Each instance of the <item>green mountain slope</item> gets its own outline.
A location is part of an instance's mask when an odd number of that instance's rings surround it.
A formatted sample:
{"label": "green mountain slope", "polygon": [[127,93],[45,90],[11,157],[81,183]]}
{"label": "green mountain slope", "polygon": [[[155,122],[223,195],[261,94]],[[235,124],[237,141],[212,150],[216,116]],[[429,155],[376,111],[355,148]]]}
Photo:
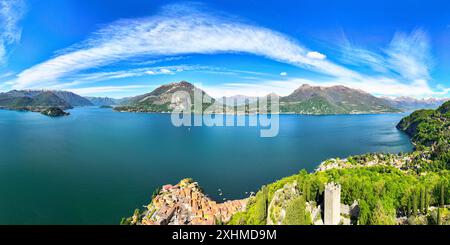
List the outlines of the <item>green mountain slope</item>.
{"label": "green mountain slope", "polygon": [[[72,93],[68,92],[59,91],[55,93],[55,91],[33,90],[25,90],[21,91],[17,90],[13,90],[6,93],[0,93],[0,108],[2,109],[21,110],[37,112],[47,116],[53,116],[51,117],[70,115],[62,110],[74,108],[71,104],[62,98],[65,98],[77,105],[86,105],[85,102],[86,99]],[[59,94],[60,96],[56,95]]]}
{"label": "green mountain slope", "polygon": [[54,93],[49,91],[45,91],[37,95],[32,98],[33,100],[31,104],[31,106],[52,107],[57,107],[63,109],[69,109],[73,106],[66,101],[58,96]]}
{"label": "green mountain slope", "polygon": [[389,105],[386,100],[378,98],[360,90],[353,89],[343,86],[322,87],[318,86],[312,86],[304,84],[289,95],[281,98],[280,101],[280,112],[285,113],[310,114],[351,114],[374,113],[380,113],[399,112],[400,110]]}
{"label": "green mountain slope", "polygon": [[[93,104],[87,99],[74,93],[66,91],[52,90],[12,90],[6,93],[0,93],[0,102],[4,107],[7,103],[6,100],[18,101],[16,106],[56,106],[64,108],[67,108],[79,106],[92,106]],[[35,102],[31,102],[32,99]]]}
{"label": "green mountain slope", "polygon": [[285,113],[306,114],[344,114],[348,113],[348,111],[330,102],[323,97],[317,96],[313,96],[302,101],[294,102],[280,102],[280,111]]}
{"label": "green mountain slope", "polygon": [[[185,81],[182,81],[178,83],[173,83],[161,86],[149,93],[141,95],[134,97],[128,98],[123,102],[121,106],[115,107],[115,110],[120,111],[143,112],[168,112],[172,111],[175,107],[181,105],[186,102],[191,104],[193,110],[194,98],[194,93],[201,94],[205,101],[211,101],[211,103],[207,103],[203,104],[203,109],[211,105],[215,100],[204,91]],[[191,101],[185,101],[183,97],[176,103],[172,103],[172,98],[175,92],[184,92],[189,95]]]}
{"label": "green mountain slope", "polygon": [[66,91],[51,91],[51,92],[65,101],[73,107],[84,106],[93,106],[94,104],[92,102],[85,98],[74,93]]}
{"label": "green mountain slope", "polygon": [[414,112],[410,115],[401,120],[397,127],[397,128],[406,132],[411,137],[416,149],[424,152],[430,155],[434,165],[439,168],[446,168],[450,169],[450,100],[442,105],[436,110],[419,110]]}
{"label": "green mountain slope", "polygon": [[33,99],[28,97],[14,97],[3,94],[0,94],[0,107],[9,108],[13,108],[27,106],[32,104],[33,103]]}
{"label": "green mountain slope", "polygon": [[0,107],[11,109],[19,109],[27,107],[57,107],[61,109],[69,109],[73,107],[70,104],[58,96],[54,93],[50,91],[20,91],[14,90],[9,92],[0,94]]}

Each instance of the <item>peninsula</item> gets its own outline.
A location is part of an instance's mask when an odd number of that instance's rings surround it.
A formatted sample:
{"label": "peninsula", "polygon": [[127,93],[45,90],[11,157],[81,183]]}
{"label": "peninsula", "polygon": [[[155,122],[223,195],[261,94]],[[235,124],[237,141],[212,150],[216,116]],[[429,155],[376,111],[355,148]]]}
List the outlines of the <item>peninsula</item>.
{"label": "peninsula", "polygon": [[80,96],[70,92],[63,91],[41,90],[13,90],[6,93],[0,93],[0,108],[14,110],[20,110],[36,112],[52,117],[69,115],[69,113],[63,111],[77,106],[89,106],[93,104],[90,101]]}

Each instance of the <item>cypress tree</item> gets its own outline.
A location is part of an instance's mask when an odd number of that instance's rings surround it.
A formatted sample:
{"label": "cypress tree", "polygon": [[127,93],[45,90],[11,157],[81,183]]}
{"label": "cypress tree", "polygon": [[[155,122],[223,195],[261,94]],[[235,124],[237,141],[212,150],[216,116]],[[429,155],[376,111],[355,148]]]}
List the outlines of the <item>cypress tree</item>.
{"label": "cypress tree", "polygon": [[443,207],[444,207],[445,203],[444,188],[444,183],[441,183],[440,194],[440,206]]}
{"label": "cypress tree", "polygon": [[424,188],[420,188],[420,211],[423,215],[425,212],[425,193]]}
{"label": "cypress tree", "polygon": [[307,183],[306,179],[303,183],[302,188],[302,192],[303,196],[305,196],[306,198],[307,193],[307,189],[306,191],[307,187]]}
{"label": "cypress tree", "polygon": [[424,193],[425,197],[425,207],[424,214],[428,214],[429,204],[429,198],[427,189],[425,186],[424,190],[425,188],[424,192],[426,193]]}
{"label": "cypress tree", "polygon": [[307,188],[307,198],[306,196],[307,202],[311,201],[311,183],[312,182],[308,181]]}
{"label": "cypress tree", "polygon": [[440,209],[438,206],[437,213],[437,225],[440,225],[441,224],[441,220]]}
{"label": "cypress tree", "polygon": [[417,193],[416,189],[413,193],[412,203],[413,211],[413,215],[416,216],[417,216],[418,207],[417,198]]}
{"label": "cypress tree", "polygon": [[306,180],[303,185],[302,191],[303,193],[303,195],[306,201],[307,202],[311,201],[311,185],[310,181]]}
{"label": "cypress tree", "polygon": [[407,208],[407,215],[408,217],[411,216],[412,209],[411,205],[412,207],[412,200],[411,202],[412,197],[411,195],[408,199]]}
{"label": "cypress tree", "polygon": [[252,218],[251,224],[260,225],[265,225],[266,223],[267,216],[268,196],[268,190],[267,186],[263,186],[260,191],[256,194],[255,199],[255,212]]}
{"label": "cypress tree", "polygon": [[321,199],[320,193],[320,189],[317,189],[316,193],[315,194],[315,201],[318,203],[320,203],[320,197]]}

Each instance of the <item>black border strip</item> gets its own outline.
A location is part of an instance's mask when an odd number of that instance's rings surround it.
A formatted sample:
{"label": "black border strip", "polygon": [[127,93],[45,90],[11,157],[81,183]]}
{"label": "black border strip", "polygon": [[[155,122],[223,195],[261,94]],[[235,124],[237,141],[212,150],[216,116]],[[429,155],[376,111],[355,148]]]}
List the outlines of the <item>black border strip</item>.
{"label": "black border strip", "polygon": [[[444,241],[450,239],[450,226],[0,226],[0,238],[15,241],[24,241],[68,242],[153,242],[190,242],[201,243],[196,239],[174,239],[175,233],[180,234],[180,229],[183,234],[197,234],[201,232],[206,234],[203,243],[232,242],[259,242],[263,240],[272,241],[299,241],[299,243],[310,242],[333,242],[354,244],[354,242],[398,242],[402,244],[406,242],[427,242],[425,243]],[[253,233],[253,238],[248,234]],[[276,236],[272,237],[275,231]],[[222,239],[218,239],[220,235]]]}

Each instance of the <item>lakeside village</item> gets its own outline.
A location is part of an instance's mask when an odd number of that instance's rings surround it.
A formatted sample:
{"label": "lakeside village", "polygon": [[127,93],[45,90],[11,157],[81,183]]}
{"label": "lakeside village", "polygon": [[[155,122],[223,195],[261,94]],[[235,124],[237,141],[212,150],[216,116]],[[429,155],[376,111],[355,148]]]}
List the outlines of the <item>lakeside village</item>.
{"label": "lakeside village", "polygon": [[[150,204],[144,207],[145,211],[135,210],[133,216],[122,220],[121,224],[138,225],[206,225],[229,224],[234,215],[244,211],[248,208],[248,204],[254,202],[257,197],[252,193],[250,197],[238,200],[227,201],[223,203],[217,203],[204,194],[199,184],[191,179],[184,179],[175,185],[165,185],[155,193]],[[267,212],[265,224],[270,225],[290,224],[287,216],[290,211],[289,203],[299,199],[297,207],[304,208],[302,220],[304,224],[317,225],[357,225],[360,214],[360,205],[356,199],[350,204],[342,203],[341,191],[342,186],[333,182],[325,183],[322,200],[318,202],[308,197],[308,190],[295,181],[285,185],[274,192],[270,202],[266,208]],[[315,173],[333,170],[380,166],[392,167],[404,173],[421,167],[412,165],[414,157],[424,157],[419,155],[405,154],[383,154],[368,154],[348,159],[330,159],[321,163]],[[427,214],[436,214],[437,206],[420,207],[419,201],[415,205],[420,212],[415,219],[419,222],[426,222]],[[406,213],[399,212],[394,224],[404,225],[410,222]],[[443,208],[448,208],[446,204]]]}

